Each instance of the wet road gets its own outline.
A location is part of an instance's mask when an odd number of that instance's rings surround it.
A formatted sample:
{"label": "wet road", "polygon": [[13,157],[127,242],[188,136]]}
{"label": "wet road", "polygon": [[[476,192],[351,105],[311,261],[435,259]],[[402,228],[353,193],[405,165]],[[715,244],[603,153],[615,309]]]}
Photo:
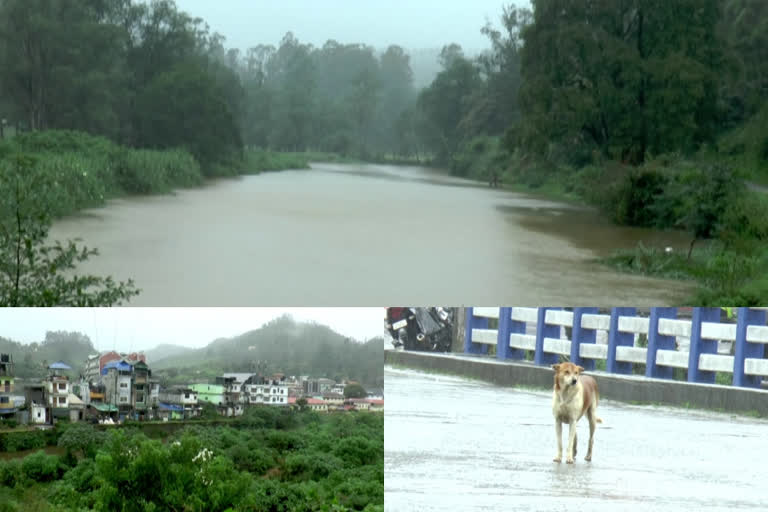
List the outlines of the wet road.
{"label": "wet road", "polygon": [[649,230],[616,227],[598,217],[593,211],[506,191],[498,191],[423,168],[374,165],[317,164],[310,171],[287,171],[219,181],[201,189],[179,191],[176,195],[115,200],[105,207],[57,222],[52,231],[53,238],[79,238],[102,253],[83,268],[90,272],[122,279],[133,278],[142,292],[130,304],[148,306],[249,305],[317,306],[347,304],[378,306],[397,303],[431,303],[602,304],[661,305],[679,302],[688,292],[687,285],[620,274],[589,262],[620,247],[634,247],[639,240],[648,245],[687,247],[687,237]]}
{"label": "wet road", "polygon": [[720,414],[601,401],[598,410],[605,423],[597,428],[592,463],[584,462],[589,426],[579,423],[579,452],[574,466],[551,462],[556,450],[550,393],[515,390],[459,378],[386,368],[385,375],[387,409],[385,417],[385,511],[503,510],[538,511],[697,510],[768,510],[768,494],[765,490],[768,473],[763,454],[768,453],[768,421]]}

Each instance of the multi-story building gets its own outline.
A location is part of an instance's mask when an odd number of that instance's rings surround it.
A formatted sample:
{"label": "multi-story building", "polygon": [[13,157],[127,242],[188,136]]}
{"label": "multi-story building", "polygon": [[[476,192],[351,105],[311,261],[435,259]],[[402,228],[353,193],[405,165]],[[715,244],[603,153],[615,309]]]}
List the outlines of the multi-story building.
{"label": "multi-story building", "polygon": [[244,393],[246,397],[246,403],[249,405],[258,405],[260,404],[281,406],[288,405],[288,386],[285,382],[285,377],[271,377],[267,378],[254,375],[249,378],[244,384]]}
{"label": "multi-story building", "polygon": [[139,360],[137,361],[131,361],[132,371],[131,405],[135,410],[140,412],[145,411],[150,407],[150,400],[151,392],[150,381],[151,371],[145,362]]}
{"label": "multi-story building", "polygon": [[218,407],[225,406],[225,402],[224,385],[218,384],[210,384],[201,383],[190,385],[190,388],[198,393],[198,401],[203,402],[207,402],[215,405]]}
{"label": "multi-story building", "polygon": [[69,418],[69,396],[71,392],[69,378],[61,373],[72,369],[64,363],[59,361],[52,364],[48,368],[49,374],[44,383],[45,389],[45,400],[47,408],[51,411],[53,417],[58,417]]}
{"label": "multi-story building", "polygon": [[249,373],[226,373],[221,377],[217,377],[215,383],[223,386],[224,404],[226,408],[225,413],[226,416],[240,416],[243,412],[243,406],[245,402],[244,387],[245,382],[253,375]]}
{"label": "multi-story building", "polygon": [[14,372],[12,356],[9,354],[0,354],[0,416],[12,414],[16,412],[16,408],[13,395],[14,391]]}
{"label": "multi-story building", "polygon": [[104,369],[109,363],[114,362],[125,361],[130,363],[140,361],[146,364],[146,356],[142,353],[119,353],[115,351],[107,351],[92,355],[86,360],[84,367],[84,376],[87,381],[93,384],[97,383],[102,379]]}
{"label": "multi-story building", "polygon": [[124,360],[108,362],[101,371],[101,378],[105,388],[105,402],[116,406],[122,411],[126,411],[132,408],[133,388],[132,384],[133,366]]}
{"label": "multi-story building", "polygon": [[303,381],[303,390],[305,395],[320,395],[332,389],[336,384],[334,380],[325,378],[309,378]]}
{"label": "multi-story building", "polygon": [[183,417],[187,418],[199,415],[200,409],[198,406],[198,394],[195,390],[185,387],[174,387],[159,391],[159,406],[162,410],[165,405],[176,406],[169,408],[172,410],[176,407],[180,407],[183,411]]}

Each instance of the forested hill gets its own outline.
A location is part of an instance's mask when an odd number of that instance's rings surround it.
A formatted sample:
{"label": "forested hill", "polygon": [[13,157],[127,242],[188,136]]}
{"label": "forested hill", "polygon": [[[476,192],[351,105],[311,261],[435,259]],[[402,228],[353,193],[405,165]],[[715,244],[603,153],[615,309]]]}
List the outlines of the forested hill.
{"label": "forested hill", "polygon": [[47,332],[44,341],[25,344],[19,343],[0,336],[0,353],[6,353],[11,355],[15,364],[14,368],[16,377],[28,378],[41,377],[45,374],[47,365],[57,361],[63,361],[72,367],[75,371],[80,368],[88,356],[97,353],[89,337],[77,332],[70,332],[56,331],[54,332]]}
{"label": "forested hill", "polygon": [[280,372],[290,375],[306,375],[336,379],[349,378],[373,387],[383,387],[383,342],[379,337],[363,343],[348,338],[323,325],[296,322],[292,318],[285,316],[274,320],[260,328],[233,338],[215,340],[204,348],[158,360],[148,359],[148,364],[155,370],[165,370],[161,373],[174,378],[181,375],[212,377],[221,372],[236,372],[259,371],[265,373]]}

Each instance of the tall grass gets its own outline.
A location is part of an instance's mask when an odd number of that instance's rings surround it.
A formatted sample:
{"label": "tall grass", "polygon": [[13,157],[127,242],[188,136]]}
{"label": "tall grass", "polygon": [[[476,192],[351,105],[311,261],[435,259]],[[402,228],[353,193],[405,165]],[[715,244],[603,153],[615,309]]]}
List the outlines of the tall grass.
{"label": "tall grass", "polygon": [[39,180],[52,193],[45,202],[49,213],[56,218],[87,208],[103,205],[107,199],[126,195],[166,193],[177,187],[190,187],[202,184],[204,180],[200,165],[190,152],[180,149],[157,150],[124,148],[103,137],[98,137],[78,132],[53,131],[23,133],[0,145],[0,161],[22,154],[34,158],[34,170]]}
{"label": "tall grass", "polygon": [[244,174],[256,174],[266,171],[274,171],[292,169],[309,169],[309,160],[307,153],[287,153],[256,149],[248,149],[245,154]]}

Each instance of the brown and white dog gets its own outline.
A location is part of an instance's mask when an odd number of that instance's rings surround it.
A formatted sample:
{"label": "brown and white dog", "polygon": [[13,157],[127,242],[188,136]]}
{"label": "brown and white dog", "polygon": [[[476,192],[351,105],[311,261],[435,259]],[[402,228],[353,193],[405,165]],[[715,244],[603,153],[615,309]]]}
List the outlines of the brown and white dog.
{"label": "brown and white dog", "polygon": [[596,410],[598,399],[598,391],[597,384],[594,378],[581,374],[585,369],[570,362],[552,365],[555,372],[552,410],[555,418],[555,422],[557,441],[557,454],[553,460],[558,463],[562,461],[562,423],[569,423],[569,441],[566,456],[566,463],[573,464],[576,453],[577,437],[576,426],[579,419],[586,413],[589,422],[590,434],[588,450],[585,460],[590,461],[592,457],[593,442],[596,423],[602,423],[601,419],[597,417]]}

